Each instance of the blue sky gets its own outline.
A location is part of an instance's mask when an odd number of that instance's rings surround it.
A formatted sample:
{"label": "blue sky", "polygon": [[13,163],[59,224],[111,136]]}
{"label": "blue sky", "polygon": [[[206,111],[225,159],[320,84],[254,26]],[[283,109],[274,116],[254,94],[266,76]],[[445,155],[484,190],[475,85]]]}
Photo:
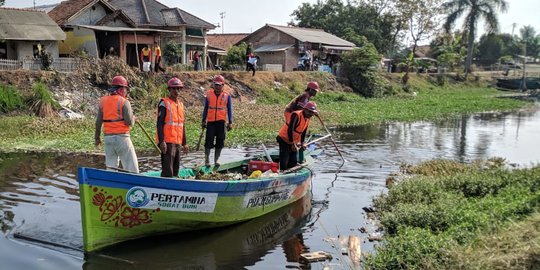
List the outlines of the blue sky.
{"label": "blue sky", "polygon": [[[225,11],[225,16],[223,20],[224,28],[216,28],[212,33],[220,33],[224,30],[225,33],[249,33],[254,31],[263,26],[267,23],[281,25],[286,25],[291,19],[290,14],[304,2],[315,3],[317,0],[203,0],[157,0],[166,5],[172,7],[178,7],[199,17],[213,24],[222,24],[220,13]],[[532,25],[540,33],[540,0],[506,0],[510,5],[509,11],[505,14],[500,14],[499,17],[501,32],[512,33],[512,23],[518,24],[515,30],[516,34],[518,29],[525,25]],[[32,7],[34,2],[38,5],[51,4],[61,2],[58,0],[6,0],[5,6],[10,7]]]}

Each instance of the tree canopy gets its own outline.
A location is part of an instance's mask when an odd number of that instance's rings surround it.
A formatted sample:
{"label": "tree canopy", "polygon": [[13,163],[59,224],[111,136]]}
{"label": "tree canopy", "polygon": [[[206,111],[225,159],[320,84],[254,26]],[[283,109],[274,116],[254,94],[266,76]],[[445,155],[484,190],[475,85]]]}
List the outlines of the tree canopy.
{"label": "tree canopy", "polygon": [[396,43],[397,32],[402,29],[397,29],[396,25],[397,17],[389,13],[379,10],[376,5],[364,0],[343,2],[340,0],[328,0],[326,1],[318,1],[314,4],[304,3],[291,14],[293,21],[289,24],[301,27],[322,29],[328,32],[357,44],[360,36],[366,37],[376,48],[380,52],[391,52]]}
{"label": "tree canopy", "polygon": [[506,12],[509,4],[503,0],[449,0],[443,4],[443,8],[447,13],[446,22],[444,23],[444,27],[447,32],[451,31],[453,27],[460,17],[464,16],[465,18],[463,26],[463,31],[468,33],[467,38],[467,57],[465,63],[465,73],[467,74],[471,72],[471,67],[474,49],[474,42],[477,29],[478,23],[482,18],[485,22],[485,26],[488,33],[492,33],[498,31],[498,27],[499,25],[497,15],[498,10]]}

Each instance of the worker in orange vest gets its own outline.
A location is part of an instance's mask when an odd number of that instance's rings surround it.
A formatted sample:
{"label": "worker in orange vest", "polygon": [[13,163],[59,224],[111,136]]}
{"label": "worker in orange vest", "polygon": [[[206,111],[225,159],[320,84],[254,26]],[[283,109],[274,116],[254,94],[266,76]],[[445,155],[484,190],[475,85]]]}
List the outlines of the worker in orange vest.
{"label": "worker in orange vest", "polygon": [[[210,167],[209,155],[210,155],[211,148],[215,147],[214,162],[218,168],[220,165],[218,161],[223,147],[226,135],[226,131],[230,131],[233,127],[232,102],[231,96],[227,93],[223,91],[225,81],[224,77],[220,75],[216,75],[213,80],[213,87],[206,92],[204,108],[202,116],[202,129],[206,128],[205,145],[205,166]],[[227,126],[225,124],[228,119]]]}
{"label": "worker in orange vest", "polygon": [[316,81],[312,81],[308,83],[304,93],[298,96],[294,99],[286,106],[284,114],[285,116],[285,121],[287,122],[292,112],[297,111],[295,110],[300,110],[309,102],[311,97],[314,97],[318,93],[320,88],[318,83]]}
{"label": "worker in orange vest", "polygon": [[285,170],[293,167],[298,164],[298,160],[297,153],[303,160],[303,152],[305,149],[304,143],[311,116],[318,114],[316,102],[310,101],[301,109],[292,112],[289,119],[281,128],[276,139],[279,144],[279,152],[280,170]]}
{"label": "worker in orange vest", "polygon": [[188,151],[188,147],[186,143],[185,128],[184,124],[185,120],[183,103],[179,99],[179,92],[183,89],[184,85],[180,79],[175,77],[170,79],[167,84],[169,92],[169,97],[161,99],[158,105],[157,126],[157,133],[156,135],[158,144],[161,151],[162,177],[178,177],[180,162],[181,149],[186,155]]}
{"label": "worker in orange vest", "polygon": [[154,63],[154,70],[157,74],[159,70],[160,71],[165,72],[165,69],[160,66],[161,58],[161,49],[157,42],[154,42],[154,44],[153,48],[155,60]]}
{"label": "worker in orange vest", "polygon": [[130,103],[127,99],[128,87],[128,81],[122,76],[115,76],[112,80],[110,89],[108,90],[110,94],[101,98],[98,109],[95,126],[95,144],[97,148],[102,143],[100,137],[102,124],[103,125],[105,148],[105,162],[107,167],[118,168],[119,158],[122,165],[122,168],[131,172],[139,173],[137,157],[132,143],[130,137],[130,127],[134,124],[135,120]]}

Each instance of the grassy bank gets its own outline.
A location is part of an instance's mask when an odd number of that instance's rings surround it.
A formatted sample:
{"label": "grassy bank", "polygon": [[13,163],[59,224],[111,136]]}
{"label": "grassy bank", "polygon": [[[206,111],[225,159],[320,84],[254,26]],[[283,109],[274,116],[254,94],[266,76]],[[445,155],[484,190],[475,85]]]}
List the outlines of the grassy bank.
{"label": "grassy bank", "polygon": [[366,260],[366,268],[371,269],[539,269],[540,262],[540,167],[510,170],[506,168],[499,158],[487,161],[465,164],[442,160],[429,161],[413,167],[403,167],[404,173],[416,175],[391,188],[388,193],[375,199],[375,204],[384,230],[386,234],[383,244],[377,249],[377,253]]}
{"label": "grassy bank", "polygon": [[[495,98],[502,93],[490,88],[460,84],[456,84],[439,87],[420,77],[412,77],[411,82],[414,93],[406,93],[383,99],[365,99],[353,93],[329,89],[331,84],[322,82],[323,92],[314,98],[320,108],[321,114],[327,125],[354,125],[392,121],[411,121],[444,118],[466,113],[499,110],[504,111],[525,107],[528,103],[513,99]],[[234,105],[235,129],[227,135],[227,146],[265,142],[274,142],[277,131],[281,125],[283,108],[296,95],[302,92],[306,78],[296,82],[293,75],[280,75],[287,77],[287,83],[279,88],[271,83],[263,83],[260,78],[246,78],[251,91],[247,100],[237,100]],[[26,116],[0,116],[0,149],[5,150],[30,149],[82,151],[93,151],[94,116],[88,114],[85,120],[67,120],[56,118],[41,118]],[[194,146],[200,132],[200,115],[203,108],[199,105],[187,105],[187,136],[189,145]],[[155,127],[155,109],[148,105],[144,108],[135,105],[135,111],[140,121],[150,134],[154,137]],[[133,127],[132,138],[137,150],[149,150],[154,148],[139,127]],[[246,74],[241,73],[228,75],[228,77],[240,77]],[[313,123],[312,129],[321,129],[319,123]],[[156,103],[145,101],[146,105]],[[319,80],[329,80],[322,76]],[[199,104],[197,101],[190,104]]]}

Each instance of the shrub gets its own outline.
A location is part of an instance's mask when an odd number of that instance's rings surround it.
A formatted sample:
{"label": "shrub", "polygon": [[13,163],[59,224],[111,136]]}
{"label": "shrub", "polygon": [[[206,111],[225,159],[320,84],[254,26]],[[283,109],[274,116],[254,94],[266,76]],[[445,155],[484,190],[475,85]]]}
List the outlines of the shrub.
{"label": "shrub", "polygon": [[380,60],[380,56],[372,43],[366,42],[363,47],[347,52],[342,55],[342,64],[346,75],[349,80],[354,91],[366,97],[382,97],[392,92],[392,90],[388,82],[380,73],[378,66],[378,61]]}
{"label": "shrub", "polygon": [[163,57],[166,63],[169,65],[177,64],[182,54],[182,49],[181,44],[178,43],[173,40],[169,40],[171,41],[167,42],[163,52]]}
{"label": "shrub", "polygon": [[30,109],[39,117],[50,117],[54,115],[54,110],[60,108],[59,104],[53,97],[52,93],[45,84],[41,82],[37,82],[32,86],[33,94],[29,97],[28,101]]}
{"label": "shrub", "polygon": [[234,46],[228,49],[227,54],[225,57],[223,67],[227,69],[234,65],[245,66],[247,46],[246,43],[241,43],[240,45]]}
{"label": "shrub", "polygon": [[20,92],[17,88],[10,86],[0,85],[0,112],[5,113],[18,109],[20,109],[24,107],[24,100]]}

